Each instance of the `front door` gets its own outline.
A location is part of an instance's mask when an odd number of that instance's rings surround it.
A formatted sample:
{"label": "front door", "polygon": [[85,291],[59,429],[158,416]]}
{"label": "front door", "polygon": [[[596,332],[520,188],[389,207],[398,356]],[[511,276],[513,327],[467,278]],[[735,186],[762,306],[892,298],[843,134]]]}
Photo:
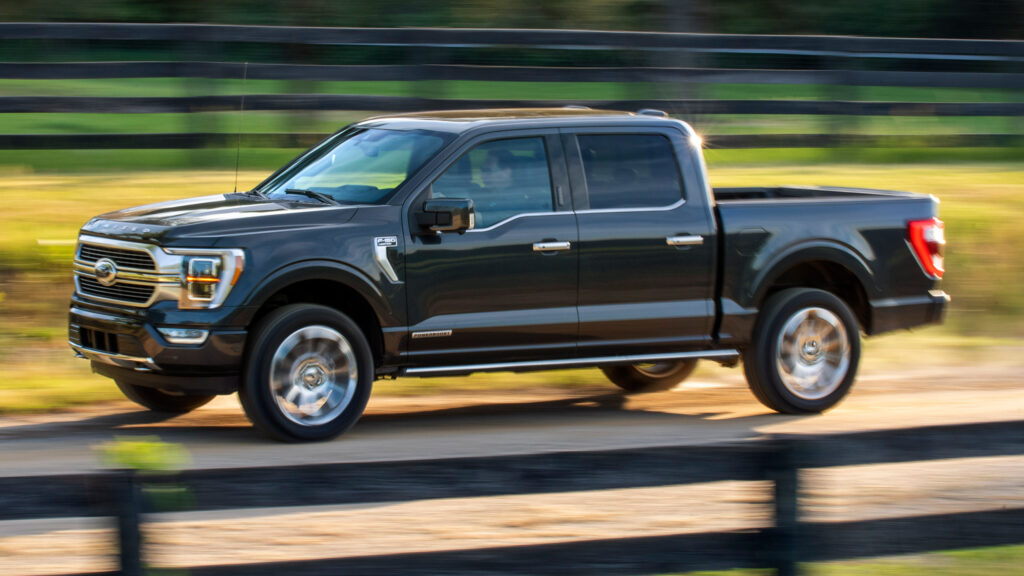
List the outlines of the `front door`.
{"label": "front door", "polygon": [[576,221],[569,202],[565,164],[557,132],[550,131],[492,135],[464,146],[455,159],[410,206],[414,212],[428,198],[471,198],[475,208],[475,228],[463,233],[425,234],[413,226],[407,245],[406,262],[410,332],[406,350],[412,364],[434,364],[493,363],[571,355],[577,336],[578,239]]}

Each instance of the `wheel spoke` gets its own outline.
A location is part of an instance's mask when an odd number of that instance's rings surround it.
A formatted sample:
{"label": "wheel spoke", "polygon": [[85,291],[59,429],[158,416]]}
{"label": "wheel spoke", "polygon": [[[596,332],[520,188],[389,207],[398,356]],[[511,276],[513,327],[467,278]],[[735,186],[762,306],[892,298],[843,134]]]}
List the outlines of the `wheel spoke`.
{"label": "wheel spoke", "polygon": [[313,325],[298,329],[283,340],[276,350],[271,363],[270,388],[281,414],[293,422],[303,426],[316,426],[331,422],[343,412],[354,396],[358,381],[357,364],[354,350],[348,341],[339,331],[324,325]]}
{"label": "wheel spoke", "polygon": [[823,398],[838,388],[846,374],[850,360],[845,326],[836,314],[823,308],[813,307],[799,310],[787,319],[779,333],[776,345],[778,374],[783,384],[792,394],[807,400],[817,400]]}

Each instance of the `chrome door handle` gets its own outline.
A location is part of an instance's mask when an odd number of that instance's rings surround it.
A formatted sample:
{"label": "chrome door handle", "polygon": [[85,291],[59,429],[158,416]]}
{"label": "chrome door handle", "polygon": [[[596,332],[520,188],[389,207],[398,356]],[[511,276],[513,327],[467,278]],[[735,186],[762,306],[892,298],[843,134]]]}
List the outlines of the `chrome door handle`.
{"label": "chrome door handle", "polygon": [[702,245],[704,241],[703,235],[681,235],[679,236],[671,236],[666,238],[666,244],[670,246],[681,246]]}
{"label": "chrome door handle", "polygon": [[562,242],[539,242],[533,244],[533,252],[539,252],[562,251],[571,249],[571,242],[566,241]]}

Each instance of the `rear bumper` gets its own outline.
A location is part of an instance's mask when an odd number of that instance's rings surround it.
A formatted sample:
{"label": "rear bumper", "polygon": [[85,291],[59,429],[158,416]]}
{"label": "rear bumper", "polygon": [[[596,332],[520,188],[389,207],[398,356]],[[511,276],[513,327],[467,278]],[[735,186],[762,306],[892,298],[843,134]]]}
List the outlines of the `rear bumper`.
{"label": "rear bumper", "polygon": [[122,314],[112,310],[98,310],[72,304],[69,314],[68,342],[76,354],[91,361],[94,372],[127,383],[179,392],[220,394],[229,393],[237,389],[247,332],[243,329],[223,328],[190,324],[189,327],[208,330],[208,336],[200,344],[174,344],[167,341],[142,312],[127,312]]}
{"label": "rear bumper", "polygon": [[921,325],[942,323],[947,306],[950,301],[950,296],[941,290],[931,290],[925,296],[880,300],[871,302],[872,315],[871,330],[872,335],[895,330],[910,328]]}

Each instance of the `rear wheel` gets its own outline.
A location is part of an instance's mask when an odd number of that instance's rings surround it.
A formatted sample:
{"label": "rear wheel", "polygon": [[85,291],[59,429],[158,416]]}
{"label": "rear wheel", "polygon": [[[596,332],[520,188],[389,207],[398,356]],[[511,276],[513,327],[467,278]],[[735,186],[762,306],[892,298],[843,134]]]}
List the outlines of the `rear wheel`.
{"label": "rear wheel", "polygon": [[210,402],[215,397],[211,395],[195,395],[175,393],[147,387],[130,384],[115,380],[116,385],[128,399],[152,411],[168,413],[185,413],[196,409]]}
{"label": "rear wheel", "polygon": [[794,288],[781,291],[767,300],[755,327],[752,343],[743,353],[744,370],[752,392],[765,406],[782,413],[817,413],[832,407],[845,397],[853,383],[859,363],[860,351],[859,325],[851,310],[841,299],[826,291],[806,288]]}
{"label": "rear wheel", "polygon": [[258,429],[275,438],[287,441],[312,441],[332,438],[349,429],[360,417],[368,401],[374,378],[374,363],[368,342],[357,324],[337,310],[319,305],[297,304],[283,307],[272,312],[259,323],[247,352],[246,367],[239,395],[245,414]]}
{"label": "rear wheel", "polygon": [[612,382],[624,390],[631,393],[642,393],[662,391],[671,389],[690,376],[697,366],[697,360],[676,360],[650,363],[639,363],[630,365],[605,367],[601,369]]}

